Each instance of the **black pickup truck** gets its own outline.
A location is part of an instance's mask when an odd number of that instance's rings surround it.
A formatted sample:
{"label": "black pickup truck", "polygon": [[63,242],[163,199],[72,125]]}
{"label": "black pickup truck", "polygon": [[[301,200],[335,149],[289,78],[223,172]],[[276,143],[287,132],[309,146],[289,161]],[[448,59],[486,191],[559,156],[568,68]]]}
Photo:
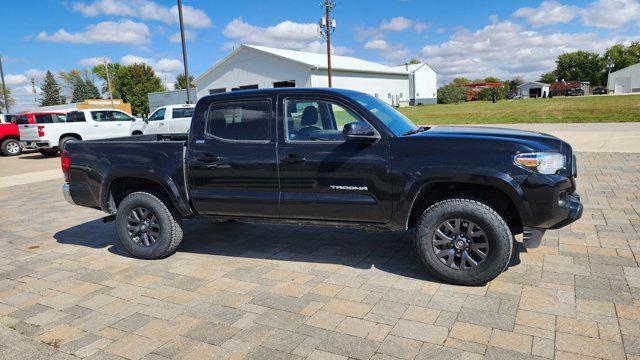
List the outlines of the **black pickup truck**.
{"label": "black pickup truck", "polygon": [[189,134],[149,135],[107,140],[69,142],[61,157],[66,180],[63,190],[67,200],[74,204],[102,210],[109,214],[104,220],[115,219],[117,236],[131,254],[147,260],[171,255],[182,241],[182,219],[205,217],[246,221],[359,227],[371,230],[412,231],[417,251],[428,271],[449,282],[469,285],[486,283],[505,270],[512,254],[515,234],[525,233],[525,242],[534,242],[545,229],[557,229],[581,217],[582,207],[576,191],[576,161],[569,144],[549,135],[488,127],[419,127],[381,100],[360,92],[332,89],[272,89],[234,92],[207,96],[197,102]]}

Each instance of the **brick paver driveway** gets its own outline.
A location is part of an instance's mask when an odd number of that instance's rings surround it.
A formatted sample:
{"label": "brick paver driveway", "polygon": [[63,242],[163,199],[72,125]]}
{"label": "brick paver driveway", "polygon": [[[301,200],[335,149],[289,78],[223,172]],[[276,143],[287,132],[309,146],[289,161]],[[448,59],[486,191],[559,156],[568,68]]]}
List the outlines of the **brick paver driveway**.
{"label": "brick paver driveway", "polygon": [[139,359],[243,357],[269,359],[307,357],[315,359],[398,359],[519,358],[530,357],[582,359],[588,356],[609,359],[636,358],[640,352],[640,272],[635,256],[640,249],[640,154],[579,154],[579,189],[586,205],[583,219],[569,228],[547,233],[543,247],[519,253],[519,263],[485,287],[459,287],[439,283],[422,272],[408,237],[401,234],[368,233],[343,229],[294,227],[187,221],[185,239],[175,255],[161,261],[145,261],[129,258],[114,238],[113,224],[102,224],[99,212],[65,204],[60,191],[60,180],[0,188],[0,358],[119,358]]}

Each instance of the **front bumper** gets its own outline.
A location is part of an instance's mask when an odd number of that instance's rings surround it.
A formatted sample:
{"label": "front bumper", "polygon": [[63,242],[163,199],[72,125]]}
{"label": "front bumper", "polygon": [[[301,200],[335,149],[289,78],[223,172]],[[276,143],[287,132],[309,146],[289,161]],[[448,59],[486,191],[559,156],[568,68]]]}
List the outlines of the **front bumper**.
{"label": "front bumper", "polygon": [[66,201],[71,204],[73,205],[77,205],[73,198],[71,194],[70,188],[70,184],[66,183],[64,183],[62,189],[63,195]]}
{"label": "front bumper", "polygon": [[565,218],[556,224],[550,227],[550,229],[558,229],[570,224],[581,218],[583,211],[583,205],[580,201],[580,196],[576,193],[567,195],[564,199],[564,205],[560,208],[567,209],[567,213]]}

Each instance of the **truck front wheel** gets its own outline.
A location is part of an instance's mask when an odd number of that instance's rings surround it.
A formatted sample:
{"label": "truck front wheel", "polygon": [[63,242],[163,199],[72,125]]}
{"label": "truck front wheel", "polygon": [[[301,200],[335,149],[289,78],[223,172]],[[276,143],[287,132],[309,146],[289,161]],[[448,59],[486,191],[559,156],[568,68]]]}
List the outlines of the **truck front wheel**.
{"label": "truck front wheel", "polygon": [[486,204],[472,199],[464,198],[455,198],[438,202],[425,210],[419,219],[415,229],[414,240],[419,256],[429,272],[444,281],[462,285],[482,285],[493,279],[506,269],[510,260],[513,249],[513,236],[507,224],[499,214]]}
{"label": "truck front wheel", "polygon": [[163,195],[149,192],[134,192],[124,198],[117,209],[116,220],[116,230],[119,240],[130,254],[136,257],[146,259],[157,259],[165,257],[173,253],[181,242],[183,234],[180,222],[180,217],[173,208],[171,201]]}

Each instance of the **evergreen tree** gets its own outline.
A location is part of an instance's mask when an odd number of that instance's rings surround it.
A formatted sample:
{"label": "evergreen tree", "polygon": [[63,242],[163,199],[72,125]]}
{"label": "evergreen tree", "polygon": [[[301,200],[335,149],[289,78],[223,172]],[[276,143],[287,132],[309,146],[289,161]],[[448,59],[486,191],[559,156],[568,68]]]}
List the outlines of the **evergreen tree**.
{"label": "evergreen tree", "polygon": [[63,104],[65,100],[61,94],[61,87],[55,78],[52,72],[48,70],[45,76],[44,81],[40,87],[42,95],[40,96],[39,106],[47,106]]}
{"label": "evergreen tree", "polygon": [[88,97],[84,99],[98,99],[102,98],[100,91],[92,81],[88,79],[85,80],[87,93],[86,94]]}

